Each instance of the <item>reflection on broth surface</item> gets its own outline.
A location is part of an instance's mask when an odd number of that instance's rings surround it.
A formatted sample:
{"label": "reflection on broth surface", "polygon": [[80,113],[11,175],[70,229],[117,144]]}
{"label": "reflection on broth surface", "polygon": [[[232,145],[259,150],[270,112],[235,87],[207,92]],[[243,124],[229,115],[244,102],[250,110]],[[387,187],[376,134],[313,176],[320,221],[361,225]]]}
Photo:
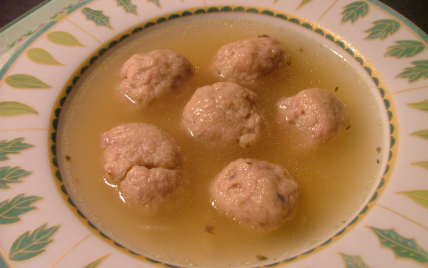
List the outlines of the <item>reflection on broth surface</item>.
{"label": "reflection on broth surface", "polygon": [[[375,150],[383,143],[378,108],[367,87],[345,60],[328,48],[293,30],[259,22],[243,20],[212,19],[172,25],[145,31],[108,52],[85,75],[73,90],[61,115],[58,141],[62,175],[69,192],[75,202],[87,217],[117,242],[136,252],[168,262],[184,265],[215,266],[219,267],[279,261],[303,252],[320,243],[338,231],[364,201],[379,169],[377,161],[381,155]],[[241,39],[252,38],[264,34],[278,38],[290,57],[291,64],[278,72],[259,80],[257,85],[247,86],[259,96],[259,108],[265,122],[263,136],[256,146],[249,148],[238,147],[227,150],[208,148],[195,141],[185,130],[182,124],[182,114],[184,106],[198,87],[218,82],[219,78],[212,74],[210,67],[216,51],[224,44]],[[174,209],[148,214],[125,203],[121,200],[117,184],[108,179],[103,169],[103,161],[100,137],[103,132],[116,126],[127,122],[140,122],[153,124],[169,134],[177,143],[184,158],[184,168],[189,180],[184,197]],[[287,170],[299,186],[299,199],[295,215],[277,230],[266,232],[245,227],[227,216],[221,215],[212,206],[208,191],[211,181],[226,165],[239,158],[257,159],[280,165]],[[171,49],[186,57],[194,66],[194,76],[180,88],[180,92],[166,97],[157,103],[143,109],[118,94],[115,89],[120,84],[119,69],[132,54],[151,51],[156,49]],[[276,103],[281,97],[292,96],[305,89],[315,87],[327,89],[343,102],[349,115],[349,126],[336,137],[319,145],[316,149],[301,148],[298,132],[284,130],[278,126],[276,116]]]}

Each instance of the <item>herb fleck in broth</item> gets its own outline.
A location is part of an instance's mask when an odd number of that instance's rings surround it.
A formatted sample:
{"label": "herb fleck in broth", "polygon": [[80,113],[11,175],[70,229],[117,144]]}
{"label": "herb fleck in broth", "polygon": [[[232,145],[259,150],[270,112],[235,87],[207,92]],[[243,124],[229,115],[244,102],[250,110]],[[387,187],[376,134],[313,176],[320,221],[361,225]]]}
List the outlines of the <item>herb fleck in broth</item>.
{"label": "herb fleck in broth", "polygon": [[[249,265],[278,261],[305,251],[337,232],[362,203],[371,187],[378,171],[380,154],[376,150],[382,143],[379,111],[367,87],[347,62],[326,47],[295,31],[260,22],[214,19],[189,22],[146,31],[126,44],[111,51],[82,79],[68,100],[60,119],[59,143],[62,175],[72,197],[86,215],[116,241],[134,251],[164,261],[184,265],[208,266]],[[291,64],[281,74],[261,80],[261,87],[250,88],[259,95],[259,106],[267,123],[263,138],[255,148],[238,148],[225,152],[207,149],[195,142],[186,132],[181,124],[183,108],[196,88],[220,81],[208,71],[214,55],[222,45],[236,40],[256,37],[265,34],[277,37],[283,44],[291,58]],[[185,197],[177,208],[153,217],[147,216],[127,206],[120,198],[117,186],[105,179],[100,136],[104,131],[126,122],[140,122],[151,123],[159,127],[176,140],[185,159],[185,168],[190,180]],[[254,158],[282,165],[292,175],[299,185],[299,199],[296,215],[277,230],[270,232],[255,231],[242,226],[228,217],[221,215],[212,207],[208,192],[210,182],[227,164],[239,158]],[[116,93],[114,88],[120,83],[118,72],[122,64],[135,53],[147,52],[156,49],[172,49],[186,57],[195,67],[195,76],[176,94],[168,97],[158,104],[146,109],[140,109]],[[276,102],[280,97],[294,95],[301,90],[314,87],[325,88],[336,95],[346,106],[350,119],[350,125],[335,138],[321,145],[317,150],[305,151],[300,149],[294,133],[285,133],[276,124]]]}

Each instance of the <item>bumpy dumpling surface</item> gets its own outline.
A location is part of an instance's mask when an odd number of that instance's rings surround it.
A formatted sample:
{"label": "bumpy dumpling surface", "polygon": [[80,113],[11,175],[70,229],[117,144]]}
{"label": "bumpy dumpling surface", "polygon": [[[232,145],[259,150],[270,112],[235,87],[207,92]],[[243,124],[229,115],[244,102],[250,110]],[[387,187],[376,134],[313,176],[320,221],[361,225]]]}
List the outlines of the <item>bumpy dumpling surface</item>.
{"label": "bumpy dumpling surface", "polygon": [[335,95],[324,89],[314,88],[312,89],[307,89],[300,92],[297,95],[280,99],[278,103],[278,112],[280,119],[287,124],[294,124],[303,132],[315,140],[322,141],[330,139],[339,133],[344,127],[348,121],[348,115],[342,102]]}
{"label": "bumpy dumpling surface", "polygon": [[154,168],[148,168],[144,166],[134,166],[128,173],[125,179],[120,182],[120,187],[121,193],[125,200],[130,201],[133,203],[145,205],[158,204],[163,202],[167,196],[173,193],[183,185],[180,171],[176,169]]}
{"label": "bumpy dumpling surface", "polygon": [[298,195],[296,182],[289,177],[281,166],[262,161],[251,159],[238,159],[230,164],[220,172],[213,182],[210,188],[210,193],[212,197],[214,206],[220,211],[236,219],[243,224],[260,229],[275,229],[294,214]]}
{"label": "bumpy dumpling surface", "polygon": [[160,202],[181,185],[183,179],[179,171],[182,162],[182,158],[177,144],[170,136],[155,126],[149,124],[139,123],[127,123],[111,129],[102,134],[101,139],[101,145],[104,149],[104,169],[114,181],[119,182],[121,193],[125,200],[138,204],[147,205]]}
{"label": "bumpy dumpling surface", "polygon": [[144,106],[172,92],[190,78],[193,73],[193,69],[191,63],[183,56],[171,50],[156,50],[146,53],[136,54],[129,58],[123,65],[120,70],[120,77],[122,80],[119,87],[119,92],[135,103],[138,103]]}
{"label": "bumpy dumpling surface", "polygon": [[193,137],[218,145],[228,145],[238,144],[242,147],[248,147],[256,144],[262,132],[262,119],[257,110],[257,105],[258,98],[255,93],[233,82],[219,82],[214,84],[205,86],[197,89],[185,107],[183,114],[183,120],[185,126]]}
{"label": "bumpy dumpling surface", "polygon": [[240,40],[227,44],[220,48],[215,58],[214,63],[216,72],[222,77],[240,83],[257,79],[284,65],[288,61],[288,57],[283,47],[276,38],[265,35],[261,35],[256,38]]}

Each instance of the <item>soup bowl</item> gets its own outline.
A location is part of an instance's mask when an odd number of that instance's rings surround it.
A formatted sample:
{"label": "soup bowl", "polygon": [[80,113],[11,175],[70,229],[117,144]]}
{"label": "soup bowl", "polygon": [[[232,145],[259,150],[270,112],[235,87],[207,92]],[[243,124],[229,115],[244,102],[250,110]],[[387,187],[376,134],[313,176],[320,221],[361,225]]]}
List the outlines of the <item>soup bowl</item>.
{"label": "soup bowl", "polygon": [[[87,0],[70,4],[34,30],[16,40],[3,53],[5,60],[0,71],[0,118],[1,122],[0,143],[0,192],[1,261],[7,267],[69,267],[78,265],[85,267],[188,267],[252,267],[256,266],[321,267],[419,267],[428,262],[428,227],[425,220],[428,195],[426,141],[428,80],[426,82],[428,37],[406,19],[377,1],[274,1],[270,3],[258,1],[205,1],[201,2],[179,1],[175,2],[149,1],[142,3],[127,1],[93,1]],[[103,221],[73,183],[84,178],[70,176],[66,165],[78,161],[63,148],[76,146],[64,139],[67,134],[65,123],[73,117],[73,103],[80,93],[79,89],[118,53],[139,40],[149,43],[152,32],[181,30],[191,25],[208,23],[214,21],[229,29],[234,23],[245,24],[247,29],[273,27],[281,41],[281,36],[295,36],[298,40],[290,54],[291,59],[313,45],[320,47],[334,59],[320,69],[324,72],[334,72],[333,62],[344,65],[358,83],[357,88],[366,98],[363,104],[344,103],[354,112],[351,117],[370,110],[366,117],[372,120],[368,129],[351,122],[350,131],[359,128],[366,137],[378,135],[380,139],[373,142],[361,140],[361,147],[370,142],[370,161],[364,153],[358,162],[371,161],[369,173],[353,169],[342,171],[343,177],[368,177],[343,191],[363,189],[350,208],[324,230],[314,235],[309,231],[294,239],[295,248],[278,239],[272,251],[266,250],[271,242],[264,241],[258,230],[252,240],[235,245],[246,249],[252,243],[255,249],[238,260],[225,256],[216,244],[223,231],[211,223],[201,227],[200,238],[174,242],[174,232],[161,239],[157,237],[147,239],[167,241],[160,246],[174,252],[187,252],[182,258],[151,250],[150,243],[143,249],[109,225],[116,214]],[[208,252],[206,262],[200,259],[187,249],[193,247]],[[304,206],[307,191],[304,184],[299,190],[298,210]],[[349,198],[343,196],[328,203],[333,211]],[[324,221],[310,219],[314,231]],[[338,94],[345,90],[341,86],[330,89]],[[295,212],[300,224],[306,224],[305,219]],[[93,165],[102,165],[102,160],[93,159]],[[142,224],[139,228],[147,232],[150,226]],[[231,256],[242,254],[227,248]],[[90,136],[90,128],[85,128],[82,134]],[[317,190],[335,188],[329,184]],[[182,39],[189,42],[198,42],[192,38]],[[168,48],[168,40],[162,48]],[[314,87],[322,85],[314,81]],[[118,222],[126,228],[126,222]],[[183,42],[175,39],[169,42]]]}

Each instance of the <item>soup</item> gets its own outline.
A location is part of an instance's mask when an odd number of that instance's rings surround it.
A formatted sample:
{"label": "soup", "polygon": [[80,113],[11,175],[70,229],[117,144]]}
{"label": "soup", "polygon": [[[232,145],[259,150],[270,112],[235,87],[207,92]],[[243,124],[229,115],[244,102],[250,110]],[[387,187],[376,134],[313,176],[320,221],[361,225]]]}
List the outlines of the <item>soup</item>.
{"label": "soup", "polygon": [[[241,19],[201,18],[162,24],[143,31],[110,50],[91,67],[79,81],[68,98],[61,114],[58,138],[60,166],[64,182],[72,198],[87,218],[118,243],[133,251],[158,260],[179,265],[220,267],[243,265],[255,265],[283,260],[306,251],[321,243],[341,229],[367,198],[368,193],[372,189],[382,161],[379,149],[383,143],[381,119],[377,105],[367,86],[349,64],[336,52],[291,27],[286,28],[266,22]],[[192,139],[182,126],[182,110],[196,88],[219,81],[209,70],[216,51],[224,44],[241,39],[252,38],[263,34],[278,38],[290,56],[291,64],[274,77],[268,76],[259,81],[262,86],[251,88],[259,97],[259,108],[266,122],[266,128],[262,140],[253,148],[239,148],[225,151],[206,148]],[[149,215],[129,206],[121,198],[117,184],[111,183],[103,169],[103,151],[99,144],[102,132],[127,122],[140,122],[154,124],[170,135],[178,144],[185,159],[185,168],[190,182],[183,198],[177,208]],[[274,231],[266,232],[245,227],[232,219],[219,213],[212,205],[208,191],[210,183],[225,166],[239,158],[253,158],[280,165],[287,170],[299,185],[299,197],[296,214]],[[194,66],[194,77],[180,89],[180,93],[171,95],[146,108],[141,108],[119,95],[115,89],[120,83],[118,72],[123,63],[133,54],[151,51],[157,49],[171,49],[186,57]],[[301,149],[295,132],[288,133],[276,124],[276,103],[280,97],[296,95],[301,90],[316,87],[326,89],[333,93],[344,103],[350,119],[349,124],[337,137],[322,144],[314,150]]]}

